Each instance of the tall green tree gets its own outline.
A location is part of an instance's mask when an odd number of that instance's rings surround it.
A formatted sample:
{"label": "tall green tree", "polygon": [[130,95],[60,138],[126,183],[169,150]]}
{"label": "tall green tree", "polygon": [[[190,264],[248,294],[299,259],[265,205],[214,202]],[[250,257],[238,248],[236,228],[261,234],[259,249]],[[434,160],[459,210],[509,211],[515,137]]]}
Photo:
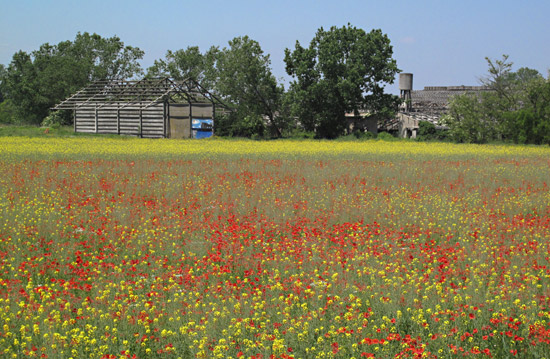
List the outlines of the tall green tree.
{"label": "tall green tree", "polygon": [[10,99],[15,107],[19,119],[24,122],[38,124],[46,117],[51,107],[89,83],[96,80],[108,80],[118,78],[130,78],[142,73],[139,61],[143,56],[144,52],[138,48],[127,46],[117,37],[103,38],[98,34],[78,33],[74,41],[63,41],[56,45],[44,44],[30,54],[20,51],[15,54],[6,70],[4,89],[6,98]]}
{"label": "tall green tree", "polygon": [[510,137],[517,143],[550,144],[550,75],[548,79],[533,79],[525,90],[527,99],[523,108],[517,111],[509,113],[507,117],[512,128]]}
{"label": "tall green tree", "polygon": [[232,111],[221,116],[217,116],[216,127],[216,133],[221,135],[250,137],[255,136],[264,136],[266,131],[272,131],[274,135],[281,136],[286,124],[282,119],[279,112],[283,90],[278,84],[272,73],[269,55],[264,54],[259,43],[247,36],[235,38],[228,43],[229,47],[221,48],[212,46],[206,53],[201,53],[198,47],[194,46],[174,51],[168,51],[164,59],[157,60],[147,71],[147,76],[151,77],[168,76],[177,80],[186,80],[190,79],[198,82],[203,87],[213,92],[227,104],[232,107]]}
{"label": "tall green tree", "polygon": [[495,139],[497,130],[486,108],[482,102],[479,96],[473,93],[467,93],[463,95],[457,96],[451,100],[449,113],[443,117],[443,121],[449,128],[449,136],[453,141],[463,143],[485,143]]}
{"label": "tall green tree", "polygon": [[2,64],[0,64],[0,103],[4,101],[4,91],[5,93],[4,87],[6,72],[5,66]]}
{"label": "tall green tree", "polygon": [[15,109],[17,120],[19,122],[26,120],[29,122],[36,122],[35,114],[33,113],[33,109],[37,108],[36,101],[39,94],[35,86],[37,75],[30,55],[23,51],[19,51],[13,55],[12,60],[7,69],[5,79],[3,86],[5,91],[5,96],[12,104]]}
{"label": "tall green tree", "polygon": [[204,81],[206,65],[206,56],[201,53],[199,47],[195,46],[191,46],[186,49],[182,49],[174,51],[168,50],[164,59],[155,60],[154,64],[147,69],[147,76],[152,77],[160,77],[167,76],[177,80],[182,80],[191,79],[200,82]]}
{"label": "tall green tree", "polygon": [[5,97],[5,86],[7,71],[4,65],[0,64],[0,123],[9,123],[11,124],[16,123],[16,113],[14,105],[12,100]]}
{"label": "tall green tree", "polygon": [[480,143],[497,140],[513,141],[517,143],[545,143],[550,135],[546,133],[550,127],[548,123],[550,112],[550,94],[548,90],[549,82],[536,70],[523,67],[513,72],[513,64],[507,55],[503,55],[501,59],[494,60],[486,58],[488,66],[488,74],[481,78],[481,82],[490,90],[477,95],[467,94],[455,97],[450,104],[450,109],[446,122],[450,129],[451,138],[456,141]]}
{"label": "tall green tree", "polygon": [[235,38],[229,42],[229,47],[221,49],[211,48],[206,55],[211,59],[209,67],[212,71],[209,75],[215,90],[226,102],[234,105],[234,110],[227,119],[225,126],[228,130],[228,134],[248,136],[252,134],[262,136],[264,127],[276,136],[280,136],[286,124],[279,115],[279,111],[283,92],[283,88],[279,86],[271,70],[271,63],[269,55],[265,54],[257,41],[245,36]]}
{"label": "tall green tree", "polygon": [[398,70],[396,62],[392,57],[393,51],[389,38],[379,30],[373,30],[368,33],[349,24],[341,28],[332,27],[326,32],[322,27],[318,30],[309,47],[304,49],[297,40],[294,50],[285,49],[285,61],[287,73],[294,77],[289,90],[293,102],[292,111],[307,131],[315,131],[319,137],[334,138],[344,133],[347,124],[345,114],[350,113],[358,114],[359,110],[366,110],[372,113],[391,112],[398,102],[397,97],[384,93],[385,84],[392,84]]}

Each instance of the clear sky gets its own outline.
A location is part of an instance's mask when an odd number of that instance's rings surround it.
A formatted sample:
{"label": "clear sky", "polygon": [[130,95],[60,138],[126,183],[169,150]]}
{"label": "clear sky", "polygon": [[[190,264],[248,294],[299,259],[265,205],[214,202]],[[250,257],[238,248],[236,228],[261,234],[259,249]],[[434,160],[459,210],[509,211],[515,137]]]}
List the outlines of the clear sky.
{"label": "clear sky", "polygon": [[[547,77],[550,66],[550,0],[460,0],[407,0],[353,0],[288,0],[268,1],[236,0],[228,1],[206,0],[155,1],[127,0],[96,1],[92,0],[0,0],[0,63],[7,65],[17,50],[31,52],[44,43],[56,44],[61,41],[74,39],[77,32],[95,32],[104,37],[119,36],[126,45],[137,46],[146,52],[142,64],[145,69],[157,59],[164,57],[167,50],[175,50],[197,45],[203,52],[213,45],[224,47],[233,37],[247,35],[260,43],[264,52],[270,54],[274,75],[288,82],[283,60],[285,47],[293,49],[296,40],[306,47],[319,27],[343,26],[350,23],[367,31],[378,27],[388,35],[394,48],[394,56],[401,71],[414,73],[414,89],[421,89],[425,86],[462,85],[477,85],[487,69],[485,57],[500,58],[502,54],[508,54],[516,69],[520,67],[535,68]],[[390,93],[398,93],[397,84],[386,87]]]}

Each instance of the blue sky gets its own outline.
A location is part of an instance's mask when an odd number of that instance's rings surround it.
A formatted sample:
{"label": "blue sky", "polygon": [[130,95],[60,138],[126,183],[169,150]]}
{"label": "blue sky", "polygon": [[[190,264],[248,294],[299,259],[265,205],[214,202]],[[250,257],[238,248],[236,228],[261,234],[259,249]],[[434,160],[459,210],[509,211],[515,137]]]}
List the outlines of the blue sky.
{"label": "blue sky", "polygon": [[[394,56],[400,69],[414,74],[414,89],[438,85],[477,85],[479,77],[484,75],[487,69],[485,57],[498,58],[503,54],[508,54],[515,67],[530,67],[538,70],[546,76],[550,67],[550,1],[470,0],[455,1],[431,0],[401,1],[301,0],[257,1],[248,0],[218,1],[214,0],[174,1],[106,1],[0,0],[0,63],[7,65],[16,51],[21,50],[30,52],[46,42],[53,44],[66,40],[73,40],[77,32],[94,32],[106,37],[117,35],[128,45],[137,46],[146,52],[141,65],[146,69],[156,59],[163,57],[168,49],[175,50],[197,45],[203,52],[213,45],[225,47],[228,41],[236,36],[246,35],[259,42],[265,52],[270,54],[274,75],[288,82],[283,61],[285,48],[293,49],[296,40],[307,46],[319,27],[343,26],[348,23],[369,31],[374,28],[379,28],[388,35],[394,48]],[[395,83],[387,87],[389,92],[399,92]]]}

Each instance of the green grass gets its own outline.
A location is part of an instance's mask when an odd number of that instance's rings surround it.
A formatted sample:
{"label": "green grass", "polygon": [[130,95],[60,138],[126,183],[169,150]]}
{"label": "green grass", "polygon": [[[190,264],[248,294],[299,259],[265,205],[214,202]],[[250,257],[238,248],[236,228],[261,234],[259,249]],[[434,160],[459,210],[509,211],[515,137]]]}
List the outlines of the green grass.
{"label": "green grass", "polygon": [[[0,137],[44,137],[48,138],[65,137],[98,137],[96,136],[115,138],[121,137],[120,135],[110,134],[75,133],[72,126],[63,126],[58,128],[46,127],[41,127],[30,125],[6,125],[0,124]],[[350,135],[342,136],[336,139],[338,141],[349,141],[358,142],[376,139],[377,138],[357,138],[351,134]],[[248,140],[247,138],[235,137],[220,137],[216,136],[216,138],[222,138],[229,141],[234,140]],[[390,138],[382,138],[385,140],[390,140],[397,141],[402,140],[407,141],[410,139]],[[296,137],[292,137],[291,140],[309,140],[306,138]],[[124,137],[133,137],[131,136],[121,136]]]}

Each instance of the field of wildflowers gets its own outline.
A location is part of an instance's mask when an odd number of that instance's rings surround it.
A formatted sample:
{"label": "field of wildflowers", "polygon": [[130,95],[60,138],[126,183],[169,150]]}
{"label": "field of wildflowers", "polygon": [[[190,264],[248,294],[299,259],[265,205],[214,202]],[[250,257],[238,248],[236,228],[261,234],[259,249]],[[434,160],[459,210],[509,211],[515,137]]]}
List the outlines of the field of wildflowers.
{"label": "field of wildflowers", "polygon": [[12,138],[0,138],[0,356],[4,358],[36,357],[59,358],[397,358],[550,358],[550,147],[481,146],[406,142],[244,141],[184,141],[88,138]]}

